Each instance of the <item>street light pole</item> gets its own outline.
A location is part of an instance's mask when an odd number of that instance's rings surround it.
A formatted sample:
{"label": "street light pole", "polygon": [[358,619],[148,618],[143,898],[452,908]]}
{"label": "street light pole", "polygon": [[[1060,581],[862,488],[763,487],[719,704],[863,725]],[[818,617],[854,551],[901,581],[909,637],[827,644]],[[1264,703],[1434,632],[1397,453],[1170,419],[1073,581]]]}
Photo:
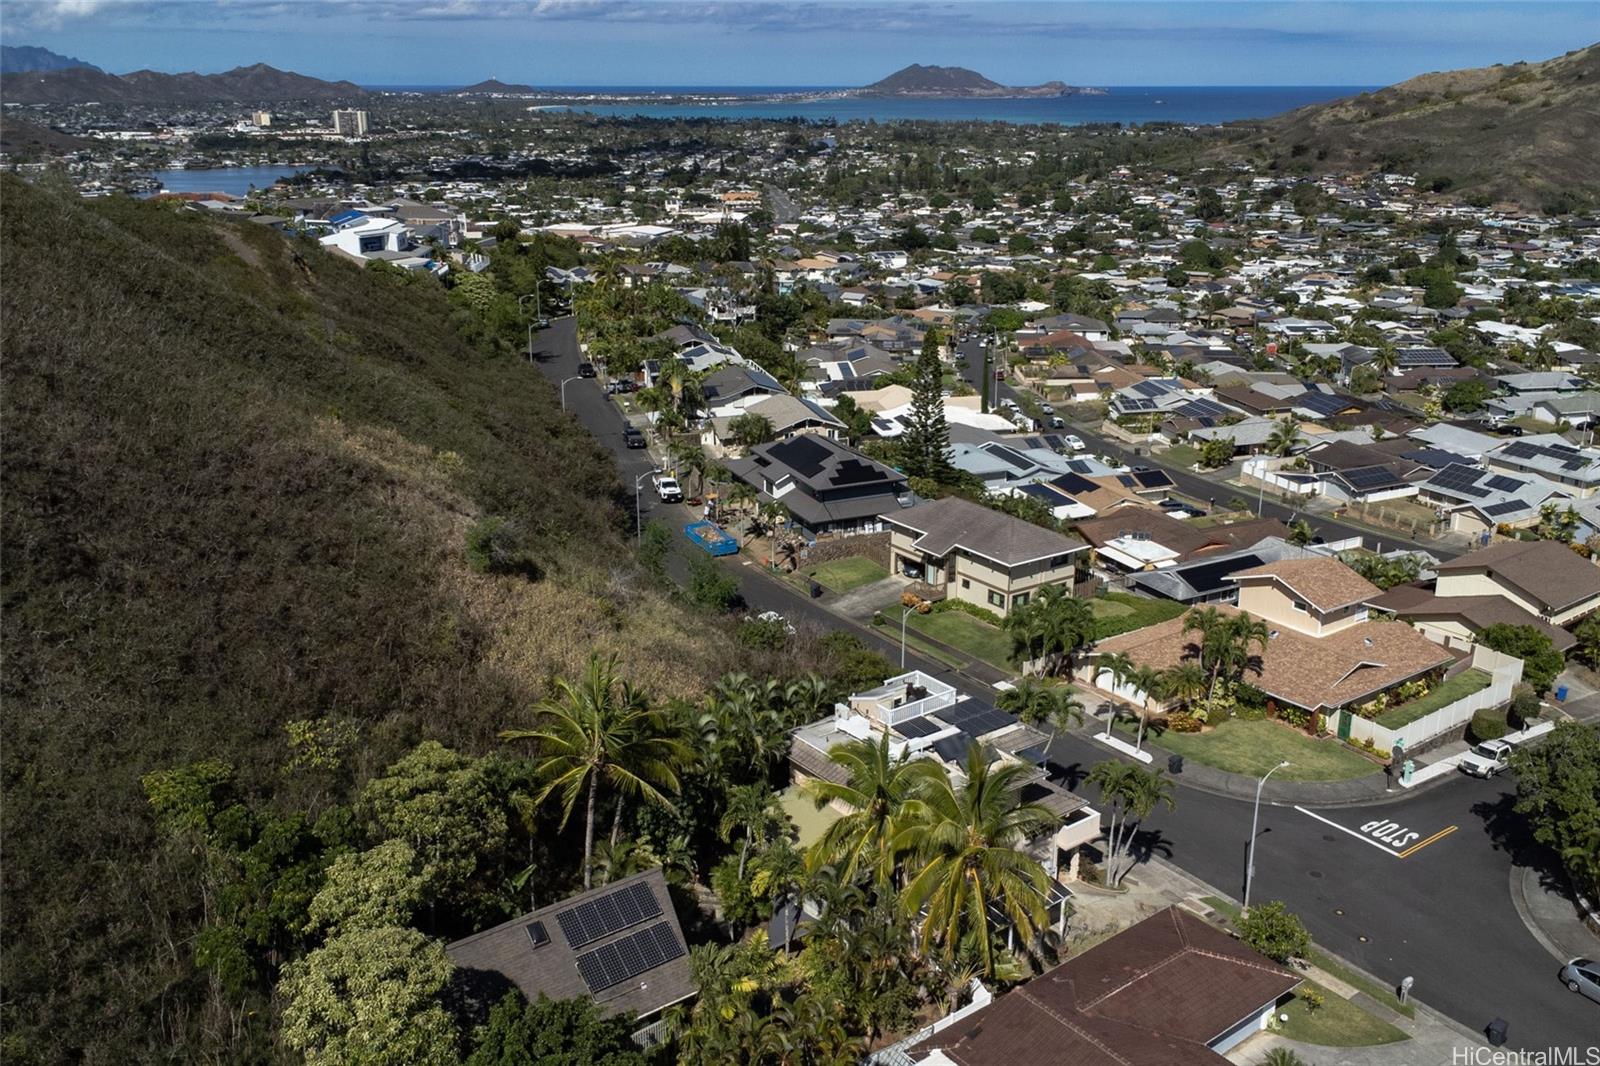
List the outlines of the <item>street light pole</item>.
{"label": "street light pole", "polygon": [[642,527],[640,497],[642,483],[644,479],[659,473],[659,468],[652,468],[637,476],[635,482],[636,538],[636,545],[642,538]]}
{"label": "street light pole", "polygon": [[906,661],[906,650],[907,636],[906,631],[908,616],[917,609],[914,607],[905,607],[902,612],[902,627],[900,657],[900,667],[903,671]]}
{"label": "street light pole", "polygon": [[560,384],[561,406],[564,412],[567,408],[565,393],[565,388],[569,382],[581,380],[581,376],[574,376],[562,380]]}
{"label": "street light pole", "polygon": [[529,321],[527,328],[527,353],[530,363],[534,361],[533,336],[534,324],[538,317],[539,301],[539,294],[536,286],[535,292],[519,297],[519,314],[522,313],[525,300],[529,298],[536,299],[536,312],[535,319]]}
{"label": "street light pole", "polygon": [[1250,896],[1254,872],[1254,858],[1259,816],[1259,809],[1262,791],[1267,780],[1274,772],[1292,765],[1285,759],[1261,777],[1256,791],[1251,834],[1247,854],[1247,866],[1243,900],[1243,912],[1248,913],[1250,902]]}

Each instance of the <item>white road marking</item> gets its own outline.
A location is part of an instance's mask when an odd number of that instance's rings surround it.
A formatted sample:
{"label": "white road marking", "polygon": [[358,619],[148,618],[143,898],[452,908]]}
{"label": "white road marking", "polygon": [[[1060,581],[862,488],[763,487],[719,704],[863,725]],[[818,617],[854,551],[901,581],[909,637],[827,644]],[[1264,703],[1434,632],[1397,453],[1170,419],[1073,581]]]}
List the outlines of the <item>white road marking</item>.
{"label": "white road marking", "polygon": [[1294,809],[1325,824],[1341,831],[1362,842],[1371,846],[1392,857],[1400,857],[1391,847],[1363,834],[1299,806],[1295,806]]}

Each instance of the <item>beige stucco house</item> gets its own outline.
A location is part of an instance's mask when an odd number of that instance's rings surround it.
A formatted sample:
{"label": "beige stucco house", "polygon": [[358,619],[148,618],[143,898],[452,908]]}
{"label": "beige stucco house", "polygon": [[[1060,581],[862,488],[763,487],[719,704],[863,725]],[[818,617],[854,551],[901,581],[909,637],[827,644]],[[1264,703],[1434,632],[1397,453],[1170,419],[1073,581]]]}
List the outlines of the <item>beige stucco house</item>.
{"label": "beige stucco house", "polygon": [[1050,585],[1072,585],[1077,562],[1089,548],[1083,542],[958,497],[946,497],[880,516],[891,533],[891,568],[896,573],[924,582],[949,598],[959,599],[1004,615]]}
{"label": "beige stucco house", "polygon": [[1553,541],[1505,541],[1438,565],[1435,594],[1438,598],[1500,596],[1552,626],[1567,626],[1600,608],[1600,566],[1583,558],[1564,545]]}

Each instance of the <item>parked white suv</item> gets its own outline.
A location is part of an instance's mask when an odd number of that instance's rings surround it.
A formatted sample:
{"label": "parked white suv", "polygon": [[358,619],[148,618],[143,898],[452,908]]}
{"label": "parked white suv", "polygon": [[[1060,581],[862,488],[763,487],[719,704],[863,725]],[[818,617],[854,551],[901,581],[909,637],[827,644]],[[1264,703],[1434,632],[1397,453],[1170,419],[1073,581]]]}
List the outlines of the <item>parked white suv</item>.
{"label": "parked white suv", "polygon": [[1075,452],[1084,450],[1086,446],[1083,440],[1079,437],[1075,435],[1068,435],[1063,438],[1063,443],[1066,447]]}
{"label": "parked white suv", "polygon": [[1479,744],[1468,751],[1461,759],[1459,767],[1464,773],[1485,779],[1489,779],[1506,769],[1513,746],[1502,740],[1490,740]]}

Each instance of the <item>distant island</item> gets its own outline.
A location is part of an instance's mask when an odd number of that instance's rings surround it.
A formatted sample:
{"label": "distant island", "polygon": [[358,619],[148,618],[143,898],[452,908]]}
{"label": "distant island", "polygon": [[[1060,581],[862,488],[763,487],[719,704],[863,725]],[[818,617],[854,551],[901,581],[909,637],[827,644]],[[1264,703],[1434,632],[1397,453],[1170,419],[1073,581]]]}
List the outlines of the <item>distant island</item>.
{"label": "distant island", "polygon": [[975,71],[965,68],[918,64],[914,63],[880,80],[862,88],[844,91],[843,95],[872,98],[905,97],[932,98],[1045,98],[1081,95],[1105,95],[1105,89],[1072,86],[1056,80],[1032,86],[1007,86],[996,82]]}
{"label": "distant island", "polygon": [[449,91],[454,95],[485,95],[494,94],[527,95],[537,92],[534,88],[524,84],[509,84],[492,77],[472,85]]}

